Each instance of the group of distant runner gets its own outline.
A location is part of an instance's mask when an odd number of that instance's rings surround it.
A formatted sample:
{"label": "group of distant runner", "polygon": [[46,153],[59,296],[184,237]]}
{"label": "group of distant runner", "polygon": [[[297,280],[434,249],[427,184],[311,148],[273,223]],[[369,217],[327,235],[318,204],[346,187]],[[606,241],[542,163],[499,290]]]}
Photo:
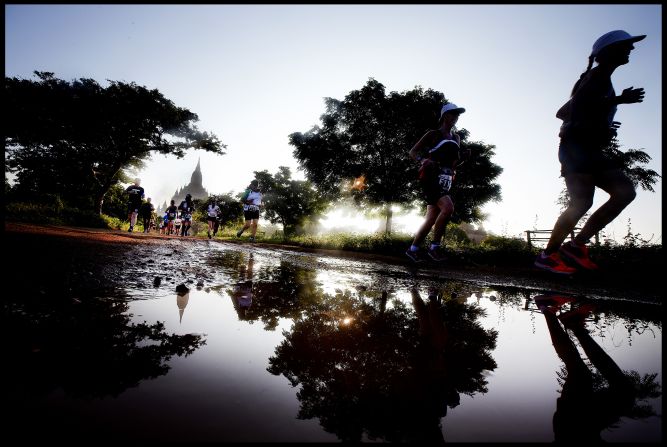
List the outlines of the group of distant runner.
{"label": "group of distant runner", "polygon": [[[192,220],[195,209],[191,193],[186,194],[185,198],[177,207],[175,200],[171,200],[163,215],[157,219],[154,206],[148,197],[144,203],[145,190],[140,184],[140,178],[135,178],[133,184],[125,188],[128,195],[128,217],[129,225],[128,232],[133,232],[139,216],[143,221],[143,232],[148,234],[152,230],[156,230],[162,235],[189,236],[189,231],[192,226]],[[249,239],[251,242],[255,240],[260,210],[262,206],[262,193],[259,188],[258,180],[253,180],[241,196],[241,203],[243,207],[245,222],[244,226],[235,234],[239,238],[246,229],[250,228],[251,234]],[[215,200],[211,199],[206,208],[208,228],[207,234],[209,239],[217,235],[222,217],[222,210]]]}

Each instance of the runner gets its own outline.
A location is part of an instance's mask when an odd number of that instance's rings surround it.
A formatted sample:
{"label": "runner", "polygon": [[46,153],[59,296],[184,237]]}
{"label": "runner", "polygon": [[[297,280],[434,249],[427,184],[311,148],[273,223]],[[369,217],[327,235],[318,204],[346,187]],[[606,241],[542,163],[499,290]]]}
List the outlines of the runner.
{"label": "runner", "polygon": [[410,247],[405,254],[415,262],[420,262],[424,260],[420,247],[433,227],[433,239],[426,252],[429,258],[436,261],[441,261],[445,259],[440,250],[440,245],[448,223],[454,210],[454,206],[450,194],[450,189],[455,176],[455,168],[471,155],[469,150],[461,152],[460,147],[460,137],[455,131],[455,126],[461,113],[465,112],[464,108],[458,107],[451,102],[442,106],[438,129],[428,131],[413,147],[409,153],[410,157],[421,163],[419,171],[419,180],[423,190],[427,205],[425,220],[418,230]]}
{"label": "runner", "polygon": [[[557,220],[545,249],[533,262],[536,267],[555,273],[568,275],[574,273],[577,269],[563,261],[568,261],[582,270],[594,270],[599,267],[590,259],[587,244],[592,236],[599,232],[622,212],[636,197],[635,187],[632,181],[613,160],[604,153],[616,136],[620,123],[613,120],[619,104],[631,104],[643,102],[644,89],[628,87],[617,97],[610,77],[617,68],[628,63],[630,53],[634,48],[634,43],[644,39],[646,35],[632,36],[621,29],[604,34],[594,44],[587,69],[575,84],[569,101],[555,115],[564,121],[559,136],[561,140],[558,155],[570,200],[567,208]],[[592,205],[596,186],[610,195],[609,199],[589,217],[584,226],[571,242],[563,243]],[[599,64],[591,69],[594,61]]]}
{"label": "runner", "polygon": [[188,232],[191,226],[192,214],[194,210],[194,206],[191,194],[186,194],[186,196],[179,206],[181,214],[182,223],[181,236],[188,236]]}
{"label": "runner", "polygon": [[129,196],[128,203],[128,219],[130,223],[128,230],[128,232],[132,232],[136,223],[137,218],[140,206],[141,206],[144,195],[144,188],[140,186],[140,179],[136,178],[133,184],[127,187],[126,192]]}
{"label": "runner", "polygon": [[143,233],[149,233],[151,228],[151,223],[153,215],[155,208],[151,202],[151,198],[147,198],[146,202],[141,204],[140,209],[139,207],[139,212],[142,218],[144,229]]}
{"label": "runner", "polygon": [[251,229],[251,235],[249,239],[250,242],[254,242],[257,228],[260,210],[262,203],[262,194],[259,188],[259,182],[256,180],[252,180],[248,187],[243,194],[240,201],[243,203],[243,207],[245,220],[244,226],[237,232],[236,236],[240,237],[245,230],[249,228]]}
{"label": "runner", "polygon": [[178,217],[178,209],[176,205],[174,200],[171,200],[170,205],[167,209],[166,212],[168,222],[167,229],[167,234],[170,235],[174,233],[175,229],[175,221]]}
{"label": "runner", "polygon": [[216,222],[221,211],[215,200],[211,200],[207,207],[207,212],[208,234],[208,238],[211,239],[212,237],[212,231],[214,235],[217,231],[217,227]]}

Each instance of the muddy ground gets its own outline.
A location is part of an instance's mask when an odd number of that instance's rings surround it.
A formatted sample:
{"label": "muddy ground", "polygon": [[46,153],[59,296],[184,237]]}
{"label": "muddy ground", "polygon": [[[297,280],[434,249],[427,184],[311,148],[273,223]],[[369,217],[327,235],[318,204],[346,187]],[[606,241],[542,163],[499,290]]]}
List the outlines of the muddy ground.
{"label": "muddy ground", "polygon": [[[5,256],[5,278],[10,281],[11,293],[39,293],[58,291],[66,295],[84,295],[118,287],[142,288],[155,286],[154,281],[164,281],[163,286],[174,287],[182,282],[205,282],[214,277],[213,267],[205,259],[203,248],[212,243],[245,245],[246,250],[249,244],[237,241],[210,241],[206,238],[163,236],[156,234],[131,233],[115,230],[38,225],[7,222],[5,226],[3,249]],[[376,271],[384,265],[394,270],[398,268],[418,278],[442,279],[449,278],[474,282],[489,286],[500,285],[545,290],[554,290],[565,293],[633,301],[662,302],[663,286],[658,270],[624,275],[614,271],[565,278],[536,270],[530,267],[428,265],[416,268],[407,260],[389,256],[327,250],[308,250],[290,247],[257,243],[256,246],[276,250],[276,255],[286,257],[290,253],[315,252],[319,255],[370,261]]]}

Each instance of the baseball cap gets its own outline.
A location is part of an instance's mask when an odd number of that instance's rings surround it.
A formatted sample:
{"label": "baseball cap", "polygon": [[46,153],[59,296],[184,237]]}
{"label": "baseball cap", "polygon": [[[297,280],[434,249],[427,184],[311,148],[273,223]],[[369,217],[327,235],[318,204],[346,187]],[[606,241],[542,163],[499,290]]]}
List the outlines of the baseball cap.
{"label": "baseball cap", "polygon": [[461,113],[465,112],[465,108],[459,107],[455,104],[451,103],[449,103],[442,106],[440,118],[446,113],[449,112]]}
{"label": "baseball cap", "polygon": [[625,31],[621,30],[615,30],[607,33],[598,38],[593,45],[591,56],[597,56],[603,48],[615,43],[625,41],[636,42],[644,39],[646,35],[633,36]]}

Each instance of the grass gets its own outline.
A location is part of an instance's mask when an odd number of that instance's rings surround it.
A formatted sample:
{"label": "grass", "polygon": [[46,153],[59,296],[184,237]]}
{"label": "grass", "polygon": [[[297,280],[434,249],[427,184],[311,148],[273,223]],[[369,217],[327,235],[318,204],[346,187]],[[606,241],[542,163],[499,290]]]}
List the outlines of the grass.
{"label": "grass", "polygon": [[[457,225],[449,224],[443,245],[451,263],[470,266],[483,265],[492,267],[497,265],[522,267],[531,266],[534,259],[541,249],[530,245],[523,239],[492,235],[477,243],[473,243]],[[320,235],[285,236],[281,233],[260,227],[256,238],[258,242],[314,249],[327,249],[396,256],[402,258],[412,241],[412,235],[398,233],[388,235],[375,233],[367,235],[344,233]],[[64,225],[125,230],[130,226],[127,220],[68,207],[61,204],[37,204],[16,202],[7,204],[5,208],[5,220],[41,224]],[[591,257],[610,271],[627,276],[655,271],[656,266],[662,266],[662,244],[637,243],[636,238],[621,244],[608,242],[590,246]],[[237,240],[236,233],[242,224],[238,223],[220,228],[215,239],[228,240]],[[206,238],[208,227],[205,222],[194,221],[189,234]],[[140,220],[135,227],[136,232],[144,231]],[[248,229],[243,237],[250,235]]]}

